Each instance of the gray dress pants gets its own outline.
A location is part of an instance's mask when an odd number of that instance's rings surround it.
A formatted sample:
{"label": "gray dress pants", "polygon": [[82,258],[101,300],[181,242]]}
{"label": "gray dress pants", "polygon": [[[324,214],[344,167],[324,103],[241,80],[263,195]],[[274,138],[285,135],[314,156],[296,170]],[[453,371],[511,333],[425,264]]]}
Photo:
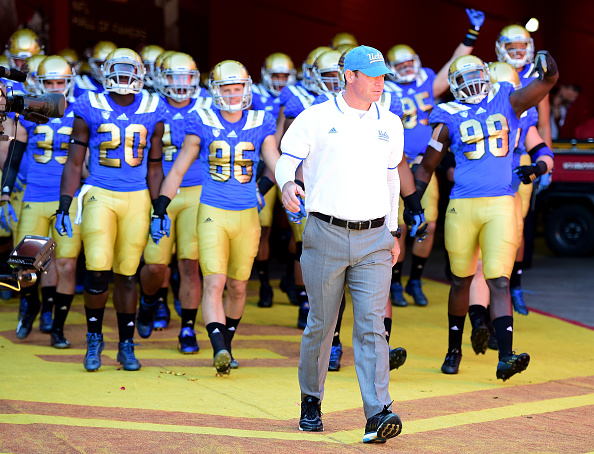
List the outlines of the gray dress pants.
{"label": "gray dress pants", "polygon": [[301,261],[304,282],[309,299],[310,309],[306,328],[302,337],[298,375],[302,397],[308,395],[323,399],[324,389],[334,331],[342,295],[346,283],[351,293],[354,313],[353,344],[356,371],[360,387],[365,415],[367,419],[383,410],[384,406],[390,404],[389,387],[389,346],[384,336],[385,330],[384,324],[385,308],[388,299],[391,277],[391,249],[395,242],[386,225],[378,228],[363,230],[349,230],[328,223],[309,215],[304,234]]}

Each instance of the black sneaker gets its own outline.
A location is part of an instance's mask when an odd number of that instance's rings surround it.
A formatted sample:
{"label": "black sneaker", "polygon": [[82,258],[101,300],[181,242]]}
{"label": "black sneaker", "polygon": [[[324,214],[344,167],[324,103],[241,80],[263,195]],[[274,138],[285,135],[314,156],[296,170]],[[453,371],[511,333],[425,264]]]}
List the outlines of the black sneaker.
{"label": "black sneaker", "polygon": [[87,352],[84,358],[83,364],[86,370],[90,372],[98,370],[101,366],[101,359],[100,355],[104,348],[103,334],[87,333],[86,342],[87,348]]}
{"label": "black sneaker", "polygon": [[154,325],[155,311],[157,306],[156,304],[150,305],[146,304],[144,300],[144,296],[141,296],[140,303],[138,308],[136,325],[139,336],[143,338],[149,338],[153,330]]}
{"label": "black sneaker", "polygon": [[19,322],[16,329],[16,334],[18,339],[25,339],[30,333],[32,329],[34,321],[36,317],[36,313],[32,313],[28,312],[23,313]]}
{"label": "black sneaker", "polygon": [[471,336],[471,343],[475,354],[485,354],[488,347],[489,339],[490,335],[489,330],[483,320],[478,319],[473,322],[473,326]]}
{"label": "black sneaker", "polygon": [[530,360],[530,356],[526,353],[521,353],[523,354],[517,355],[513,354],[500,358],[497,368],[496,375],[497,379],[501,379],[505,381],[510,378],[517,373],[520,373],[525,370],[528,366]]}
{"label": "black sneaker", "polygon": [[299,424],[299,430],[304,431],[311,431],[315,432],[324,430],[321,418],[322,413],[320,400],[318,398],[311,396],[306,396],[302,398],[301,407],[301,414]]}
{"label": "black sneaker", "polygon": [[308,301],[304,301],[300,306],[299,309],[298,320],[297,324],[298,328],[303,329],[307,326],[307,320],[309,312],[310,307]]}
{"label": "black sneaker", "polygon": [[280,289],[287,294],[289,300],[292,305],[299,305],[296,289],[295,290],[294,276],[283,275],[280,281]]}
{"label": "black sneaker", "polygon": [[70,344],[69,342],[65,337],[62,331],[53,330],[49,332],[50,336],[50,340],[51,346],[52,346],[57,349],[65,349],[70,348]]}
{"label": "black sneaker", "polygon": [[448,351],[448,352],[441,368],[441,371],[445,374],[457,374],[459,369],[459,365],[462,357],[461,349],[453,348]]}
{"label": "black sneaker", "polygon": [[264,283],[260,285],[259,296],[258,307],[267,308],[272,307],[273,303],[273,289],[269,283]]}
{"label": "black sneaker", "polygon": [[215,355],[213,360],[213,364],[216,370],[218,375],[229,375],[230,373],[231,357],[230,353],[226,350],[219,350]]}
{"label": "black sneaker", "polygon": [[366,423],[365,432],[363,439],[363,443],[385,443],[387,439],[395,437],[401,433],[402,429],[402,423],[400,418],[397,414],[393,413],[388,409],[389,405],[386,405],[381,412],[369,418]]}
{"label": "black sneaker", "polygon": [[407,358],[407,353],[405,349],[400,347],[394,349],[390,349],[389,354],[389,358],[390,370],[398,369],[400,367],[404,364]]}
{"label": "black sneaker", "polygon": [[46,334],[50,332],[52,328],[53,323],[52,316],[52,311],[45,311],[47,312],[42,312],[40,315],[39,324],[39,328],[41,332]]}
{"label": "black sneaker", "polygon": [[135,356],[134,349],[135,344],[132,338],[131,339],[127,339],[123,342],[119,342],[118,345],[117,361],[122,365],[124,370],[129,371],[136,371],[140,369],[141,365]]}

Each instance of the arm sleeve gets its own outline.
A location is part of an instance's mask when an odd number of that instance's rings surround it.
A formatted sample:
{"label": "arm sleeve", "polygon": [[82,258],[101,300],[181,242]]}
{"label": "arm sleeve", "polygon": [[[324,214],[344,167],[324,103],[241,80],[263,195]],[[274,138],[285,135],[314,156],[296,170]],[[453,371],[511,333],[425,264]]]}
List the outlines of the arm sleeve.
{"label": "arm sleeve", "polygon": [[395,231],[398,227],[398,216],[400,193],[400,181],[399,177],[398,168],[388,169],[388,182],[390,202],[390,210],[387,221],[387,224],[390,231]]}
{"label": "arm sleeve", "polygon": [[286,154],[282,154],[278,161],[276,165],[275,172],[275,178],[281,190],[287,182],[295,180],[295,174],[296,170],[301,163],[301,160],[293,156]]}
{"label": "arm sleeve", "polygon": [[19,171],[19,169],[27,144],[16,140],[12,140],[9,145],[9,153],[5,161],[2,176],[2,194],[11,194]]}

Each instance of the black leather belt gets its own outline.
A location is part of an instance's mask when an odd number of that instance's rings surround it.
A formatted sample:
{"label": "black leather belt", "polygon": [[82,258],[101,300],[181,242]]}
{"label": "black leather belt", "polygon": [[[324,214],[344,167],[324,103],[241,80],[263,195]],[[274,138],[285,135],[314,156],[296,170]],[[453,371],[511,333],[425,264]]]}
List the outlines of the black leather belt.
{"label": "black leather belt", "polygon": [[310,214],[315,217],[327,223],[351,230],[362,230],[376,228],[383,226],[385,222],[385,218],[379,218],[371,220],[363,221],[348,221],[340,219],[327,215],[317,212],[311,212]]}

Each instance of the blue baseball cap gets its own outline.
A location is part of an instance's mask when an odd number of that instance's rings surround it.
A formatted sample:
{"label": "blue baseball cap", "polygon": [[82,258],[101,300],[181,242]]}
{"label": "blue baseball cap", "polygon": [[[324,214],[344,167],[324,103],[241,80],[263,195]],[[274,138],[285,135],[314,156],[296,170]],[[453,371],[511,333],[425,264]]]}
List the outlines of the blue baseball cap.
{"label": "blue baseball cap", "polygon": [[354,71],[358,70],[370,77],[375,77],[387,74],[394,75],[386,65],[384,58],[381,52],[373,47],[361,45],[352,49],[346,54],[344,62],[344,71],[349,70]]}

